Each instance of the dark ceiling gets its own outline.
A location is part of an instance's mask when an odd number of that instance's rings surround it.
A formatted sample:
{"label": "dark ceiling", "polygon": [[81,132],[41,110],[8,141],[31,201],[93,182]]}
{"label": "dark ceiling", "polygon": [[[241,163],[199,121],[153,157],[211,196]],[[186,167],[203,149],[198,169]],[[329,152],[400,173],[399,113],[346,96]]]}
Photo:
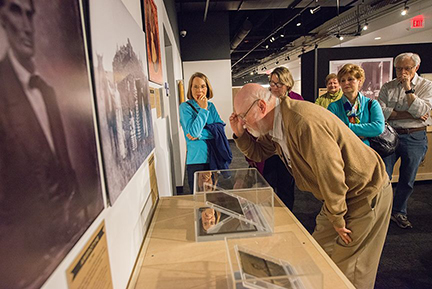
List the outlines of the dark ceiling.
{"label": "dark ceiling", "polygon": [[[212,0],[175,0],[177,11],[202,13],[204,19],[210,13],[218,11],[229,11],[229,24],[231,47],[231,54],[232,76],[238,75],[252,67],[256,67],[265,60],[274,55],[280,55],[285,51],[289,51],[294,48],[294,41],[305,37],[313,37],[313,31],[331,19],[350,9],[361,6],[370,6],[377,5],[382,6],[384,2],[390,3],[403,2],[394,0],[290,0],[245,0],[241,1],[231,0],[216,1]],[[320,8],[312,14],[310,10],[319,6]]]}

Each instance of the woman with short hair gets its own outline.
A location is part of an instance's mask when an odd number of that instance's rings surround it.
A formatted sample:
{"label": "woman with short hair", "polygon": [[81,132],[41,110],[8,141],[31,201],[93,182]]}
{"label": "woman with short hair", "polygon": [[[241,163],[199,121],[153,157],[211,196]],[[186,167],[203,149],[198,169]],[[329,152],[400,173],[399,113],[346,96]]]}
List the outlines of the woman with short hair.
{"label": "woman with short hair", "polygon": [[327,91],[326,93],[320,96],[316,99],[315,103],[325,108],[328,108],[329,104],[338,100],[342,97],[343,94],[336,74],[332,73],[328,75],[327,76],[325,80]]}
{"label": "woman with short hair", "polygon": [[370,99],[366,97],[359,91],[365,80],[365,75],[364,71],[360,66],[353,64],[345,64],[338,72],[337,77],[343,92],[342,98],[335,102],[331,103],[328,107],[328,109],[341,119],[365,144],[370,145],[368,138],[380,135],[384,130],[385,126],[385,122],[382,110],[378,102]]}

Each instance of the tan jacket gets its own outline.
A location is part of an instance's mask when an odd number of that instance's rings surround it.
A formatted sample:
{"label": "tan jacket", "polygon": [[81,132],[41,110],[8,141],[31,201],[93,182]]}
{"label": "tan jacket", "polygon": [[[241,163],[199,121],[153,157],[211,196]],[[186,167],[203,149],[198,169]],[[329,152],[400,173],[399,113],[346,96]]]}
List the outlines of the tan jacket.
{"label": "tan jacket", "polygon": [[[361,141],[348,127],[333,114],[327,110],[310,102],[295,101],[285,98],[281,102],[280,112],[282,115],[285,138],[291,160],[292,170],[297,186],[300,190],[312,192],[317,199],[323,201],[324,211],[331,222],[337,227],[345,226],[344,217],[349,210],[354,210],[363,204],[371,201],[377,194],[383,185],[387,183],[388,179],[384,164],[379,155],[372,149]],[[246,133],[235,140],[238,147],[249,159],[256,161],[264,160],[276,152],[284,159],[280,146],[268,135],[261,138],[256,142]]]}

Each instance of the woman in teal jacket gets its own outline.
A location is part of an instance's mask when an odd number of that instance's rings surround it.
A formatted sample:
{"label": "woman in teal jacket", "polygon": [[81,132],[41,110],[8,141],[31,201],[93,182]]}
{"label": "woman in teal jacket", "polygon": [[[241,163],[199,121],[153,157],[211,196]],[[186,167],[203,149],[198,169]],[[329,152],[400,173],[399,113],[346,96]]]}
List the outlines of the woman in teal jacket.
{"label": "woman in teal jacket", "polygon": [[190,78],[188,86],[187,96],[188,100],[180,105],[180,122],[185,136],[187,148],[186,167],[188,178],[188,182],[191,194],[193,191],[193,179],[195,171],[209,170],[209,151],[205,140],[215,138],[208,129],[204,128],[206,124],[218,123],[224,123],[221,119],[213,103],[209,101],[213,96],[213,91],[207,76],[199,72],[195,72]]}
{"label": "woman in teal jacket", "polygon": [[362,139],[365,144],[370,145],[368,138],[378,136],[384,131],[385,125],[385,121],[381,107],[378,102],[365,97],[359,90],[364,82],[365,78],[364,71],[360,66],[352,64],[345,64],[338,72],[337,77],[343,92],[342,98],[335,102],[331,103],[328,107],[328,109],[341,119],[356,135]]}

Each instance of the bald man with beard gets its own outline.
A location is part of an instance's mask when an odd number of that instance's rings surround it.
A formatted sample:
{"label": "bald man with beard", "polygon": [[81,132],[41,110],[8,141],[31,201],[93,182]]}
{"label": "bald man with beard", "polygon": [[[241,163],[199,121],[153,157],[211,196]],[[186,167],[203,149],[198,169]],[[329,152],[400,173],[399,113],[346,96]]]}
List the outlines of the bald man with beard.
{"label": "bald man with beard", "polygon": [[[392,188],[383,162],[378,154],[359,139],[348,127],[329,111],[312,103],[292,100],[286,97],[277,98],[264,88],[256,84],[247,84],[239,91],[234,100],[234,112],[230,117],[230,122],[238,148],[249,158],[254,161],[262,161],[276,152],[291,170],[299,190],[312,192],[315,197],[323,202],[322,208],[316,219],[316,225],[313,236],[357,289],[373,288],[380,258],[387,232],[390,218],[392,199]],[[256,142],[246,133],[245,129],[258,138]]]}

